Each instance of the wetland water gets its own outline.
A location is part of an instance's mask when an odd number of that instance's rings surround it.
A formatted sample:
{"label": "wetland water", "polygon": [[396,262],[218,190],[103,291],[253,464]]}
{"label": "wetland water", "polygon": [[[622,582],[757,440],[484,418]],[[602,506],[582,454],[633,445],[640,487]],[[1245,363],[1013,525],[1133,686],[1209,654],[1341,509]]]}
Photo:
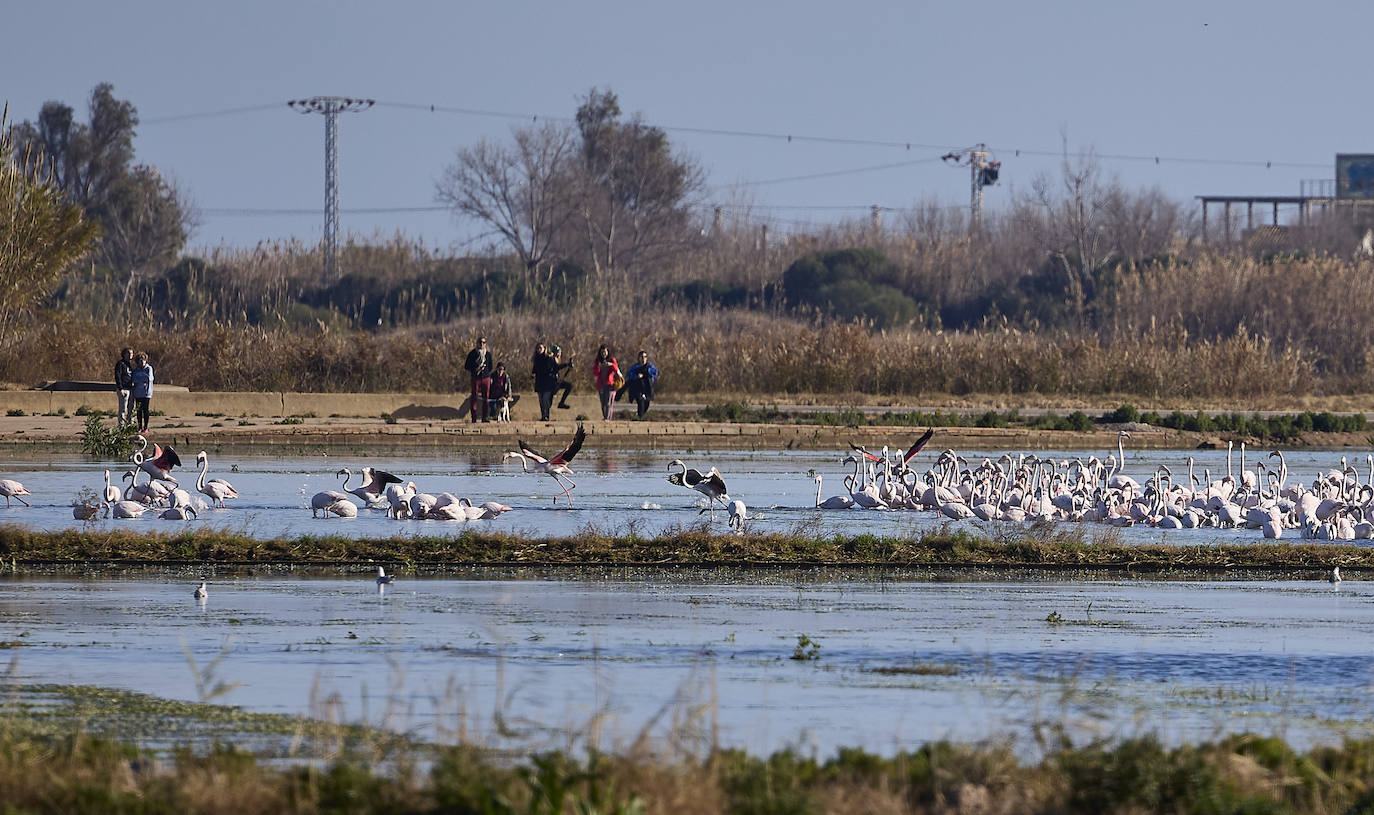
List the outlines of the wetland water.
{"label": "wetland water", "polygon": [[[1075,736],[1156,733],[1175,743],[1239,731],[1278,732],[1301,744],[1364,733],[1374,668],[1374,587],[1367,583],[1110,580],[880,581],[868,576],[826,581],[803,573],[606,571],[602,580],[543,571],[540,579],[512,579],[510,571],[470,570],[463,579],[402,576],[381,595],[370,577],[212,577],[208,603],[196,605],[190,579],[0,576],[0,664],[13,682],[96,684],[191,700],[198,698],[188,651],[202,668],[223,651],[216,679],[244,683],[217,700],[256,711],[328,715],[450,740],[457,729],[499,744],[492,716],[499,711],[524,741],[562,746],[568,733],[595,735],[606,747],[630,741],[645,727],[659,735],[715,724],[721,744],[763,752],[794,745],[828,755],[839,745],[888,753],[942,738],[966,740],[1013,733],[1025,749],[1035,722],[1065,724]],[[587,451],[575,461],[576,509],[552,508],[552,481],[489,453],[352,459],[213,454],[211,473],[233,481],[242,498],[191,523],[267,537],[336,531],[353,537],[457,533],[465,523],[390,520],[370,510],[353,519],[312,519],[307,504],[314,492],[338,487],[335,470],[369,464],[417,483],[422,490],[503,501],[516,509],[483,526],[534,537],[574,534],[586,528],[647,534],[700,523],[698,495],[665,482],[667,462],[679,456],[695,467],[719,466],[733,495],[749,502],[755,531],[908,534],[947,523],[932,512],[815,511],[811,468],[827,477],[822,498],[842,491],[842,452],[676,454]],[[70,501],[84,487],[99,491],[103,466],[72,455],[0,462],[2,476],[21,480],[34,494],[31,508],[0,509],[0,520],[45,529],[72,527]],[[1162,462],[1183,474],[1190,454],[1217,479],[1225,469],[1225,451],[1128,451],[1125,472],[1143,480]],[[1258,531],[1209,529],[1165,531],[1136,526],[1119,532],[1125,542],[1213,543],[1261,540]],[[1292,477],[1309,481],[1349,451],[1301,451],[1288,456]],[[101,520],[104,527],[167,530],[178,524],[148,515],[132,521]],[[817,659],[791,660],[803,635],[819,644]],[[193,489],[195,473],[181,470],[180,481]]]}
{"label": "wetland water", "polygon": [[[703,497],[666,482],[667,464],[676,457],[703,471],[714,465],[723,473],[730,495],[749,504],[751,532],[785,532],[804,529],[811,534],[912,534],[946,524],[938,512],[849,510],[815,511],[816,487],[807,471],[824,475],[822,499],[845,491],[841,480],[852,469],[840,462],[847,451],[719,452],[709,453],[584,450],[574,461],[574,509],[553,505],[554,483],[547,475],[524,473],[517,461],[502,462],[499,451],[433,456],[342,458],[321,455],[292,458],[212,453],[210,476],[228,479],[240,494],[226,509],[211,509],[190,522],[159,520],[153,511],[133,520],[98,520],[95,525],[168,531],[183,523],[220,528],[264,538],[335,532],[356,537],[451,534],[466,528],[463,522],[388,519],[383,511],[360,511],[358,518],[312,518],[308,503],[315,492],[340,488],[337,470],[370,465],[416,483],[423,493],[449,492],[475,501],[497,500],[516,509],[494,520],[474,522],[487,529],[537,537],[573,535],[591,526],[613,534],[634,530],[646,535],[705,522]],[[0,460],[0,477],[20,480],[32,493],[29,507],[0,508],[0,521],[49,530],[78,526],[71,513],[72,500],[83,487],[100,494],[105,466],[71,454],[38,458]],[[1180,483],[1187,478],[1187,459],[1193,456],[1197,477],[1221,478],[1226,469],[1226,451],[1128,450],[1124,472],[1144,482],[1160,463],[1170,466]],[[1261,540],[1259,531],[1208,528],[1166,531],[1140,526],[1121,530],[1122,541],[1193,544]],[[1351,451],[1300,450],[1288,455],[1290,478],[1311,482],[1318,472],[1338,468]],[[185,488],[195,494],[194,450],[179,450],[187,466],[173,471]],[[1088,456],[1086,452],[1038,451],[1056,459]],[[937,453],[927,451],[914,462],[919,472],[929,466]],[[964,451],[971,462],[1006,451]],[[119,484],[123,469],[111,467],[113,481]],[[1366,460],[1358,456],[1351,461],[1364,472]],[[976,518],[960,524],[982,529]],[[716,512],[717,522],[724,528],[724,513]]]}
{"label": "wetland water", "polygon": [[[767,752],[791,745],[826,757],[841,745],[890,753],[942,738],[973,740],[1011,734],[1026,751],[1035,722],[1064,723],[1075,738],[1156,732],[1168,742],[1192,742],[1238,731],[1283,734],[1296,744],[1332,742],[1370,727],[1368,697],[1374,670],[1374,586],[1368,583],[1155,581],[817,582],[798,575],[727,582],[715,573],[651,574],[614,579],[490,579],[402,578],[380,593],[371,578],[212,578],[208,602],[197,604],[189,580],[0,578],[0,641],[23,643],[0,652],[10,682],[99,684],[194,701],[198,696],[187,652],[203,667],[224,651],[214,679],[243,684],[217,700],[255,711],[319,715],[384,725],[428,739],[451,740],[455,731],[498,744],[492,715],[499,711],[527,744],[564,745],[568,734],[599,734],[604,747],[628,744],[643,728],[659,736],[717,725],[720,745]],[[812,660],[792,660],[802,634],[819,646]]]}

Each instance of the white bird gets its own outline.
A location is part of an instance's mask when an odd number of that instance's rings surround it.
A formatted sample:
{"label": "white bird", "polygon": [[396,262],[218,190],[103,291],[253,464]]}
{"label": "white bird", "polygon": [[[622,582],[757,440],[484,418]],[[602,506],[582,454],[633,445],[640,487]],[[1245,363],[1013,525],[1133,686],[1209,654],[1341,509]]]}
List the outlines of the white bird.
{"label": "white bird", "polygon": [[136,501],[126,500],[122,500],[115,503],[112,507],[112,512],[114,517],[124,519],[129,519],[138,518],[149,509],[148,505]]}
{"label": "white bird", "polygon": [[318,512],[322,510],[329,511],[331,506],[340,502],[347,503],[351,503],[347,494],[333,490],[327,490],[315,494],[311,499],[312,517],[318,517]]}
{"label": "white bird", "polygon": [[747,519],[747,509],[745,503],[741,500],[736,499],[730,501],[728,505],[729,521],[729,526],[734,529],[737,533],[743,534],[745,530],[745,523]]}
{"label": "white bird", "polygon": [[[569,476],[572,472],[568,464],[580,450],[587,434],[584,426],[579,424],[573,440],[565,449],[550,459],[545,459],[530,448],[522,441],[518,440],[519,451],[512,451],[505,454],[503,460],[513,457],[520,458],[524,472],[543,473],[553,478],[562,490],[561,494],[567,497],[568,507],[572,507],[571,496],[571,489],[576,488],[576,484]],[[558,495],[556,494],[553,500],[556,505]]]}
{"label": "white bird", "polygon": [[357,505],[349,500],[339,500],[323,508],[328,512],[340,517],[351,518],[357,517],[358,509]]}
{"label": "white bird", "polygon": [[0,495],[6,496],[7,504],[7,508],[11,506],[10,499],[12,498],[20,500],[26,506],[31,506],[20,496],[33,494],[28,490],[18,481],[9,479],[0,479]]}
{"label": "white bird", "polygon": [[197,515],[196,511],[192,506],[184,505],[169,508],[160,513],[158,517],[164,520],[189,520]]}
{"label": "white bird", "polygon": [[197,490],[211,499],[212,504],[226,509],[225,499],[239,497],[234,487],[227,481],[219,478],[207,479],[208,465],[208,457],[206,452],[202,450],[197,455],[197,463],[202,467],[197,480]]}
{"label": "white bird", "polygon": [[122,496],[120,490],[111,483],[110,472],[107,468],[104,472],[105,487],[103,494],[103,500],[108,504],[112,504],[120,500]]}
{"label": "white bird", "polygon": [[198,600],[205,600],[208,596],[207,581],[201,581],[193,593],[194,598]]}
{"label": "white bird", "polygon": [[853,499],[847,496],[837,495],[832,496],[822,501],[820,497],[822,490],[822,476],[818,473],[814,478],[816,485],[816,508],[829,510],[840,509],[848,509],[852,507],[854,503]]}
{"label": "white bird", "polygon": [[1336,584],[1341,583],[1342,579],[1340,574],[1339,567],[1337,566],[1332,569],[1328,576],[1329,583]]}
{"label": "white bird", "polygon": [[386,575],[383,566],[377,566],[377,572],[376,583],[380,586],[391,583],[394,580],[394,576]]}

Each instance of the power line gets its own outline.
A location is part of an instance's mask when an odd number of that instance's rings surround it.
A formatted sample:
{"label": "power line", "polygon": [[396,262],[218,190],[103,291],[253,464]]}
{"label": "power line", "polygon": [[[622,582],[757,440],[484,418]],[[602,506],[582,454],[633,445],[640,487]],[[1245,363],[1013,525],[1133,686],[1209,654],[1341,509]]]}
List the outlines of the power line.
{"label": "power line", "polygon": [[[877,138],[825,136],[775,131],[717,128],[683,125],[653,125],[666,132],[779,141],[786,143],[809,143],[854,146],[867,146],[908,150],[917,149],[944,150],[959,149],[953,145]],[[1206,165],[1301,169],[1327,169],[1331,165],[1326,162],[1308,162],[1152,154],[1095,153],[1094,157],[1105,160]],[[542,121],[574,123],[575,117],[527,112],[503,111],[447,105],[388,101],[377,101],[376,106],[416,111],[535,122]],[[145,119],[141,124],[156,124],[269,110],[278,107],[274,104],[208,111]],[[1065,151],[1013,146],[1001,146],[994,148],[999,152],[1016,156],[1065,157]],[[782,183],[771,180],[763,183]]]}
{"label": "power line", "polygon": [[206,111],[157,117],[139,120],[141,125],[160,124],[198,119],[219,117],[246,113],[280,109],[280,104],[276,103],[268,105],[261,105],[223,109],[215,111]]}

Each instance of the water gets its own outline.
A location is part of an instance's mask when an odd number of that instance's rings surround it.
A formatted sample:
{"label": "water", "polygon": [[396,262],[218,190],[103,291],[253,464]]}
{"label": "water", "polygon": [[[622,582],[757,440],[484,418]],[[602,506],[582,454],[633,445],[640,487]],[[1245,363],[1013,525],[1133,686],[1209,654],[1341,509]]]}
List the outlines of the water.
{"label": "water", "polygon": [[[501,742],[492,717],[499,711],[524,744],[561,745],[575,733],[613,749],[645,731],[659,737],[715,727],[720,745],[763,753],[792,745],[825,757],[842,745],[888,754],[943,738],[965,741],[1011,734],[1027,749],[1035,723],[1063,723],[1076,738],[1157,733],[1169,742],[1194,742],[1230,732],[1281,733],[1300,746],[1369,730],[1369,690],[1374,674],[1374,587],[1367,583],[1131,581],[932,582],[814,581],[801,576],[735,581],[689,572],[599,580],[425,579],[402,576],[382,593],[370,578],[212,578],[208,602],[196,604],[191,580],[8,578],[0,580],[0,639],[25,643],[0,653],[10,681],[100,684],[188,700],[198,698],[188,654],[202,667],[220,656],[215,679],[243,684],[219,700],[256,711],[335,716],[451,741],[458,730],[486,743]],[[792,660],[802,636],[819,645],[814,660]]]}
{"label": "water", "polygon": [[[495,499],[517,510],[481,524],[486,528],[532,537],[572,535],[591,527],[620,533],[632,527],[647,535],[701,523],[704,501],[697,493],[667,483],[668,462],[677,457],[700,470],[716,465],[724,475],[730,495],[749,504],[751,532],[785,532],[803,528],[821,535],[870,533],[912,535],[947,523],[935,512],[817,511],[811,470],[825,476],[823,498],[843,492],[842,479],[851,469],[841,463],[844,452],[689,452],[585,450],[574,462],[574,508],[551,500],[558,490],[550,476],[524,473],[516,460],[503,462],[499,451],[341,459],[322,455],[286,459],[262,454],[213,455],[210,474],[233,482],[241,497],[230,500],[228,509],[215,509],[188,523],[268,538],[336,531],[356,537],[457,534],[467,525],[456,522],[387,519],[384,512],[363,510],[356,519],[312,518],[308,500],[318,491],[340,488],[337,470],[370,465],[416,483],[422,491],[470,497],[476,503]],[[71,516],[71,502],[82,488],[101,493],[104,465],[74,454],[0,461],[0,477],[19,479],[33,494],[30,507],[0,508],[0,520],[47,531],[80,525]],[[1143,482],[1160,463],[1170,466],[1181,483],[1186,477],[1188,456],[1194,457],[1197,477],[1219,478],[1226,470],[1225,451],[1128,451],[1125,472]],[[1126,542],[1218,543],[1259,540],[1259,531],[1204,529],[1168,531],[1136,526],[1122,531]],[[1345,451],[1302,450],[1288,455],[1291,478],[1309,482],[1320,472],[1339,467]],[[95,525],[166,530],[181,522],[163,521],[150,512],[136,520],[100,520]],[[188,467],[174,472],[194,495],[194,451],[184,452]],[[999,451],[967,451],[970,460],[999,455]],[[918,470],[930,465],[933,453],[918,457]],[[1083,453],[1050,452],[1056,458],[1073,458]],[[118,484],[123,470],[115,467],[111,475]],[[961,523],[975,528],[983,525],[972,519]],[[724,513],[716,512],[716,521],[723,526]]]}

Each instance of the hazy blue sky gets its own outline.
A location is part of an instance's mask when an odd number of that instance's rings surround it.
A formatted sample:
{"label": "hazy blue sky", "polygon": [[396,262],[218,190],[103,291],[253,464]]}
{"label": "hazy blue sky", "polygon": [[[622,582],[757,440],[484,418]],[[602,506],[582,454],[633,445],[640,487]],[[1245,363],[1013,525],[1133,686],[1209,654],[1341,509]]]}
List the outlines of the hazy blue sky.
{"label": "hazy blue sky", "polygon": [[[116,3],[24,2],[6,10],[0,89],[13,121],[35,118],[44,100],[64,100],[84,118],[89,90],[104,80],[139,110],[138,159],[174,176],[206,214],[192,246],[238,245],[293,235],[313,243],[322,233],[323,117],[290,111],[285,101],[315,95],[369,96],[380,104],[367,112],[340,117],[341,226],[344,234],[406,233],[438,248],[469,243],[476,232],[444,212],[357,212],[349,210],[434,207],[434,181],[458,147],[505,136],[524,119],[413,110],[407,104],[568,118],[591,86],[613,89],[626,113],[640,112],[706,168],[713,202],[748,202],[780,228],[863,216],[869,205],[906,209],[921,201],[967,206],[969,173],[938,161],[945,151],[986,141],[1003,163],[1003,184],[986,192],[992,210],[1057,165],[1062,142],[1101,154],[1103,169],[1131,187],[1157,186],[1180,200],[1203,194],[1298,194],[1300,179],[1332,177],[1336,152],[1374,152],[1374,111],[1363,88],[1371,81],[1364,32],[1374,31],[1374,3],[1156,0],[1149,2],[836,2],[748,3],[562,2],[202,2],[135,0]],[[902,143],[901,147],[705,134],[692,128]],[[304,209],[304,215],[241,215],[230,210]]]}

